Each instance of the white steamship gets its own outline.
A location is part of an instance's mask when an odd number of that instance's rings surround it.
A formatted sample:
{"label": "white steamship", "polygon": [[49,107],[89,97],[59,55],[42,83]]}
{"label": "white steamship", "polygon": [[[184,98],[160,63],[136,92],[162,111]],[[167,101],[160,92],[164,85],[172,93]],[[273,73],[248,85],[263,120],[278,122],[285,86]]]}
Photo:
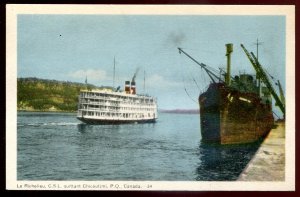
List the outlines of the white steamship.
{"label": "white steamship", "polygon": [[133,77],[132,82],[128,81],[125,81],[125,91],[113,90],[109,89],[103,90],[84,90],[80,91],[77,118],[81,121],[88,124],[115,124],[136,123],[140,123],[155,122],[158,116],[157,113],[157,102],[156,98],[146,95],[140,95],[136,94],[136,84]]}

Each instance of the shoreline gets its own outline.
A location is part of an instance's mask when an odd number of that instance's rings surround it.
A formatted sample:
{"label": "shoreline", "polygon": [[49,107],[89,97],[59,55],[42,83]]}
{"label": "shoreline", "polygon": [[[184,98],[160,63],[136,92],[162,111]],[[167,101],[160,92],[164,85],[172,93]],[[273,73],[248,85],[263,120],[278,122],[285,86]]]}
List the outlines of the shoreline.
{"label": "shoreline", "polygon": [[[17,112],[45,112],[50,113],[48,112],[53,113],[77,113],[77,111],[72,111],[56,110],[37,110],[29,109],[31,110],[25,109],[27,110],[21,109],[17,109]],[[158,110],[159,113],[174,114],[183,114],[192,115],[199,114],[198,112],[188,111],[183,110],[183,111],[167,110],[163,111],[165,110]]]}
{"label": "shoreline", "polygon": [[77,111],[69,111],[55,110],[56,111],[52,110],[19,110],[18,108],[17,112],[38,112],[53,113],[77,113]]}

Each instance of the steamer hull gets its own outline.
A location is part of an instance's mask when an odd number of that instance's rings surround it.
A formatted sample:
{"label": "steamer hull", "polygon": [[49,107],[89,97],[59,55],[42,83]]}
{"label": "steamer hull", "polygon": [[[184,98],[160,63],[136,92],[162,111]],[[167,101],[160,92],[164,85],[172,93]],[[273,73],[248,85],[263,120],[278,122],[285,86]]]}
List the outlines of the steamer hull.
{"label": "steamer hull", "polygon": [[211,83],[208,90],[199,96],[200,114],[201,129],[202,141],[211,143],[228,144],[248,143],[257,141],[264,138],[272,128],[274,121],[272,113],[271,104],[263,102],[262,101],[258,94],[247,92],[241,92],[228,87],[223,83]]}
{"label": "steamer hull", "polygon": [[155,123],[156,121],[156,119],[139,119],[133,120],[135,119],[129,120],[120,120],[114,119],[110,120],[106,119],[95,119],[94,117],[88,118],[89,117],[80,118],[82,117],[77,117],[77,119],[78,119],[84,123],[88,124],[99,125],[104,125],[121,124],[125,124],[140,123]]}

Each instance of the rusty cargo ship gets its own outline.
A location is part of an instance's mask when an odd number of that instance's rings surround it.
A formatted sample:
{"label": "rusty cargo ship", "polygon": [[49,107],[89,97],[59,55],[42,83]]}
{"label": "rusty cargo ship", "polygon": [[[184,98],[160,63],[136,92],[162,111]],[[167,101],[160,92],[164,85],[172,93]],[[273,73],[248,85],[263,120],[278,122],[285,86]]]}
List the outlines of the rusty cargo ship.
{"label": "rusty cargo ship", "polygon": [[233,44],[226,44],[227,68],[227,72],[223,74],[223,78],[212,72],[207,65],[200,63],[180,48],[178,48],[180,53],[183,53],[203,68],[211,79],[211,82],[206,91],[200,94],[198,99],[200,108],[200,120],[202,141],[207,143],[230,144],[237,144],[254,142],[264,138],[270,131],[274,124],[274,119],[272,109],[272,95],[284,113],[284,106],[275,92],[265,73],[254,54],[247,51],[243,45],[241,45],[256,72],[256,76],[244,73],[234,77],[230,75],[231,54],[233,51]]}

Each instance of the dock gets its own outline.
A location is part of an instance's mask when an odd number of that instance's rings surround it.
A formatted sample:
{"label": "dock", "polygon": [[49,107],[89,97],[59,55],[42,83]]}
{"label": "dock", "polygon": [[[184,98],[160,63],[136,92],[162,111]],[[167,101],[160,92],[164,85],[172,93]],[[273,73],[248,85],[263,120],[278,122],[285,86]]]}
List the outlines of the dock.
{"label": "dock", "polygon": [[276,128],[272,129],[262,143],[258,150],[254,156],[240,175],[238,181],[285,181],[285,123],[283,122],[276,123]]}

